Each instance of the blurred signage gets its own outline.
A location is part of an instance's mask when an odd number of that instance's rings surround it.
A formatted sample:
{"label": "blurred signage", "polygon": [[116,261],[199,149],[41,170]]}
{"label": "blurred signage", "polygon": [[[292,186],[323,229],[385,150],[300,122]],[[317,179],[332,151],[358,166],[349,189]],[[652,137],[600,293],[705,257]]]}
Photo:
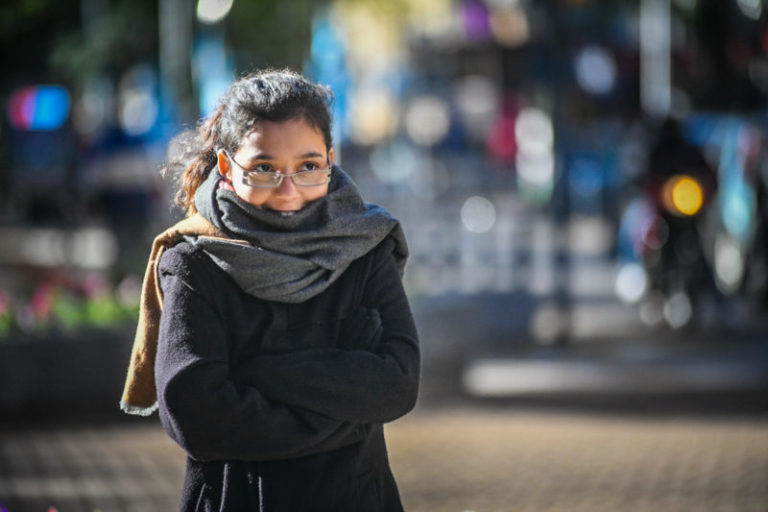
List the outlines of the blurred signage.
{"label": "blurred signage", "polygon": [[70,95],[66,88],[56,85],[40,85],[21,88],[12,93],[9,99],[7,109],[9,122],[14,129],[21,131],[52,131],[61,128],[68,118],[70,110]]}

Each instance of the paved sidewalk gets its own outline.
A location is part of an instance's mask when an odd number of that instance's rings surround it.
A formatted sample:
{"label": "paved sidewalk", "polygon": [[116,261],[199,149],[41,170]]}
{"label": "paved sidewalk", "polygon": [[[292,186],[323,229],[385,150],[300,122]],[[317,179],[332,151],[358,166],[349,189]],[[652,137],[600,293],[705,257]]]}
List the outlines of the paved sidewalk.
{"label": "paved sidewalk", "polygon": [[[683,416],[670,412],[654,415],[549,411],[514,408],[507,404],[492,408],[464,405],[436,408],[418,408],[411,415],[386,427],[392,465],[401,488],[406,509],[412,512],[513,511],[594,512],[673,511],[764,512],[768,509],[768,419],[765,415],[717,416]],[[184,454],[165,435],[155,420],[112,423],[31,424],[0,428],[0,504],[9,512],[47,512],[51,506],[60,512],[164,512],[176,510],[183,474]]]}
{"label": "paved sidewalk", "polygon": [[61,512],[95,511],[154,512],[177,510],[183,475],[184,454],[164,433],[157,422],[139,420],[135,422],[50,425],[21,425],[14,429],[0,432],[0,502],[8,512],[48,512],[51,506]]}
{"label": "paved sidewalk", "polygon": [[392,427],[388,432],[394,470],[399,479],[408,509],[412,511],[540,512],[727,511],[768,511],[768,421],[733,421],[708,419],[632,417],[462,409],[415,416]]}

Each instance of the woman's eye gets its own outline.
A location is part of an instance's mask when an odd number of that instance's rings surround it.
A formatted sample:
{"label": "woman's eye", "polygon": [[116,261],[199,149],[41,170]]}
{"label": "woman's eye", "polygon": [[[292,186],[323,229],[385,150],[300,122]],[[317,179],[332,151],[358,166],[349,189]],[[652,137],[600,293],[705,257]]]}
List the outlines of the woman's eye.
{"label": "woman's eye", "polygon": [[300,170],[303,171],[310,171],[319,169],[319,167],[316,163],[312,162],[307,162],[302,165],[302,166]]}
{"label": "woman's eye", "polygon": [[274,172],[271,165],[264,163],[260,164],[258,164],[254,167],[252,169],[253,171],[260,172]]}

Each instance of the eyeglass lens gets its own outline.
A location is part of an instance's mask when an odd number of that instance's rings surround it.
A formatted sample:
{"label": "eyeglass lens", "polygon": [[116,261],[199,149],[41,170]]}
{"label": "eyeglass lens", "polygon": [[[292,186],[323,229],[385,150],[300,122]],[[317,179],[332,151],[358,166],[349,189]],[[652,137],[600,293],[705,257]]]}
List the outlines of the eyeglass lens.
{"label": "eyeglass lens", "polygon": [[330,180],[331,169],[323,169],[319,170],[303,171],[292,174],[284,174],[280,173],[251,171],[243,174],[243,183],[250,186],[271,188],[280,186],[284,178],[287,177],[293,180],[294,185],[299,186],[318,186],[328,183]]}

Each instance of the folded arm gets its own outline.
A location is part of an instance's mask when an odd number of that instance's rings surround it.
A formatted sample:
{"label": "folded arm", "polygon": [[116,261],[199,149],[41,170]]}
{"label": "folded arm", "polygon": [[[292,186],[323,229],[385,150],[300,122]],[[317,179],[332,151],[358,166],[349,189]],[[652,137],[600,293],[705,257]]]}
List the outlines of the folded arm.
{"label": "folded arm", "polygon": [[[339,420],[366,423],[385,423],[404,415],[414,407],[418,393],[420,360],[417,335],[411,311],[393,257],[388,258],[371,273],[365,287],[363,307],[378,313],[380,320],[380,330],[370,323],[379,321],[374,315],[369,317],[369,324],[357,329],[342,331],[342,335],[361,337],[357,339],[340,340],[341,346],[353,348],[319,348],[272,355],[264,355],[247,361],[235,369],[233,378],[237,381],[254,386],[271,399],[284,404],[310,409]],[[371,340],[372,332],[376,339]]]}

